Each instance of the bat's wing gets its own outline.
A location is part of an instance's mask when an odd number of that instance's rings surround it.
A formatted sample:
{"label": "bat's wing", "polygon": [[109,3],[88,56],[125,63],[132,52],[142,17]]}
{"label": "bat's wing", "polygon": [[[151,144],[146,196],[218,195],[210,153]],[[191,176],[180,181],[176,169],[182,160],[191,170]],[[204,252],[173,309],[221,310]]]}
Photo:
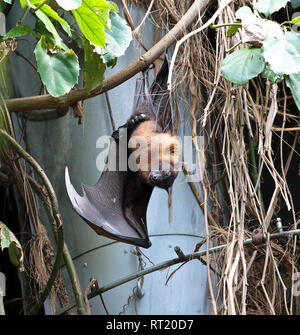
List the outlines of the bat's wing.
{"label": "bat's wing", "polygon": [[104,170],[97,184],[93,186],[82,185],[83,192],[83,196],[79,195],[71,184],[67,167],[65,173],[65,180],[68,195],[74,209],[99,235],[103,235],[112,239],[146,248],[151,247],[146,224],[146,212],[152,189],[142,184],[135,173],[128,171],[119,171],[118,165],[119,147],[118,143],[112,142],[110,148],[108,158],[108,163],[116,158],[117,166],[117,171]]}
{"label": "bat's wing", "polygon": [[141,77],[136,80],[136,85],[134,99],[133,107],[132,116],[138,114],[143,113],[147,114],[153,118],[157,117],[156,116],[155,109],[154,110],[153,100],[150,91],[149,78],[149,74],[150,68],[147,68],[147,69],[143,71]]}
{"label": "bat's wing", "polygon": [[[117,141],[112,140],[109,151],[108,159],[106,167],[96,185],[92,186],[82,185],[83,192],[83,196],[79,195],[71,184],[67,167],[65,174],[65,180],[68,195],[75,210],[97,233],[113,239],[147,248],[151,246],[148,234],[146,222],[146,213],[148,204],[153,188],[142,183],[137,173],[132,172],[128,170],[123,172],[119,165],[119,150],[122,139],[119,135],[120,128],[112,134]],[[158,123],[161,130],[168,131],[172,128],[172,108],[166,86],[168,71],[168,63],[166,59],[151,88],[149,87],[148,78],[149,69],[144,71],[141,78],[137,79],[133,110],[132,116],[144,113],[152,119],[159,118]],[[116,162],[114,171],[112,168],[113,164],[109,163]],[[127,122],[123,127],[129,127]],[[124,159],[129,158],[125,155]]]}
{"label": "bat's wing", "polygon": [[164,132],[173,131],[175,127],[174,120],[176,119],[175,110],[176,107],[175,100],[172,93],[168,91],[167,86],[167,82],[169,70],[169,62],[166,55],[164,61],[149,91],[151,96],[153,108],[155,112],[157,122]]}

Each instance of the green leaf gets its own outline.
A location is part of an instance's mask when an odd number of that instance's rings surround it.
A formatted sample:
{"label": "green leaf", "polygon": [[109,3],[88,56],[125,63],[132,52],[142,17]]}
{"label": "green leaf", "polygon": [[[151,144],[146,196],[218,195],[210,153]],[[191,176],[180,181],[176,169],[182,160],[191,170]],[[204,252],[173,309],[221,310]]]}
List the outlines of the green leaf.
{"label": "green leaf", "polygon": [[84,54],[84,73],[85,87],[88,93],[98,86],[100,85],[100,84],[103,80],[106,67],[100,55],[93,51],[94,47],[94,46],[89,43],[89,41],[81,39],[83,40]]}
{"label": "green leaf", "polygon": [[287,2],[289,2],[289,0],[259,0],[258,2],[254,4],[254,6],[259,12],[264,14],[267,17],[271,14],[286,6]]}
{"label": "green leaf", "polygon": [[47,16],[52,18],[60,23],[62,27],[66,32],[69,36],[71,36],[71,32],[70,27],[67,21],[60,17],[57,12],[54,11],[51,7],[46,4],[44,4],[40,9],[43,13],[47,15]]}
{"label": "green leaf", "polygon": [[295,17],[292,21],[285,21],[281,24],[295,24],[299,26],[300,24],[300,16]]}
{"label": "green leaf", "polygon": [[[40,5],[43,1],[44,0],[30,0],[30,5],[34,8],[33,4],[34,5],[38,5],[36,6]],[[28,4],[26,0],[20,0],[21,5],[23,9],[28,6]]]}
{"label": "green leaf", "polygon": [[1,222],[0,223],[0,243],[2,252],[5,248],[8,248],[8,254],[9,252],[10,261],[14,264],[12,265],[18,266],[20,271],[24,271],[24,256],[23,251],[21,245],[18,240],[15,236],[6,225]]}
{"label": "green leaf", "polygon": [[56,1],[60,7],[67,11],[79,8],[81,6],[82,0],[56,0]]}
{"label": "green leaf", "polygon": [[125,20],[116,13],[111,11],[110,15],[111,25],[111,32],[107,28],[105,32],[106,36],[106,47],[104,51],[109,53],[116,57],[119,57],[123,55],[128,47],[132,39],[132,33],[130,28],[127,24]]}
{"label": "green leaf", "polygon": [[7,4],[12,4],[12,0],[4,0],[4,2],[9,3]]}
{"label": "green leaf", "polygon": [[49,54],[47,48],[46,40],[45,36],[42,36],[36,47],[34,51],[37,62],[38,68],[38,72],[40,73],[41,79],[50,94],[55,97],[63,95],[69,92],[74,86],[78,82],[79,68],[78,59],[76,55],[72,49],[65,52],[60,50],[55,54]]}
{"label": "green leaf", "polygon": [[270,65],[267,65],[263,72],[261,74],[262,78],[269,79],[273,84],[276,83],[280,83],[283,79],[284,78],[283,75],[279,75],[275,73],[270,69]]}
{"label": "green leaf", "polygon": [[292,7],[294,8],[294,9],[299,7],[300,5],[300,0],[291,0]]}
{"label": "green leaf", "polygon": [[108,19],[109,21],[109,16],[111,8],[111,6],[106,1],[102,0],[94,0],[93,3],[93,7],[99,19],[106,28],[110,29],[107,25]]}
{"label": "green leaf", "polygon": [[229,27],[226,34],[227,34],[228,37],[232,36],[237,33],[239,28],[241,27],[237,25],[233,25]]}
{"label": "green leaf", "polygon": [[41,20],[37,19],[36,22],[35,27],[36,37],[38,41],[40,39],[42,35],[45,35],[47,44],[52,44],[50,45],[54,48],[55,43],[54,40],[53,35],[46,29],[45,25]]}
{"label": "green leaf", "polygon": [[117,57],[113,56],[111,53],[108,52],[103,55],[102,54],[103,61],[108,67],[112,67],[112,69],[115,65],[117,61]]}
{"label": "green leaf", "polygon": [[[65,45],[64,45],[62,40],[53,24],[49,18],[50,17],[54,19],[59,22],[68,35],[71,36],[71,31],[68,23],[64,19],[60,18],[58,14],[49,6],[45,3],[39,10],[35,11],[36,16],[43,22],[47,30],[52,34],[54,38],[55,46],[57,45],[60,47],[65,49]],[[42,1],[44,0],[30,0],[31,8],[35,9],[44,2]],[[28,5],[26,0],[20,0],[20,2],[23,8],[24,8]]]}
{"label": "green leaf", "polygon": [[53,24],[45,13],[40,10],[37,10],[35,13],[38,18],[43,22],[46,28],[53,36],[55,44],[55,46],[63,47],[62,42],[62,40],[58,33]]}
{"label": "green leaf", "polygon": [[12,241],[10,245],[8,251],[10,259],[10,260],[14,266],[19,266],[20,258],[20,254],[21,248],[17,245],[15,241]]}
{"label": "green leaf", "polygon": [[78,25],[85,37],[91,42],[96,45],[103,47],[105,46],[105,34],[104,27],[105,19],[100,15],[96,14],[96,6],[103,8],[106,6],[107,9],[109,9],[109,5],[103,0],[91,0],[93,1],[82,0],[82,6],[72,11]]}
{"label": "green leaf", "polygon": [[298,74],[293,74],[286,76],[286,83],[288,87],[289,87],[291,91],[295,102],[300,112],[300,73],[296,73]]}
{"label": "green leaf", "polygon": [[221,70],[225,78],[230,81],[238,85],[242,85],[247,83],[250,79],[256,76],[263,71],[265,66],[265,62],[262,56],[261,49],[259,48],[244,48],[236,51],[227,56],[223,61],[221,66]]}
{"label": "green leaf", "polygon": [[263,55],[265,59],[270,65],[271,70],[275,73],[280,75],[285,74],[289,74],[298,73],[300,70],[300,35],[294,32],[287,32],[283,38],[276,39],[271,37],[266,37],[263,44]]}
{"label": "green leaf", "polygon": [[245,6],[244,6],[240,8],[236,11],[235,16],[236,18],[240,19],[244,19],[250,17],[256,17],[250,8],[251,7]]}
{"label": "green leaf", "polygon": [[107,3],[109,6],[111,11],[118,12],[119,12],[119,9],[117,5],[112,1],[107,1]]}
{"label": "green leaf", "polygon": [[[39,20],[36,20],[35,30],[37,33],[37,39],[40,39],[42,35],[45,35],[46,40],[45,38],[47,45],[48,43],[48,49],[51,45],[51,49],[55,47],[55,42],[53,36],[46,28],[44,23],[38,19]],[[64,41],[61,41],[61,46],[63,50],[68,51],[69,49],[69,47],[62,42]]]}
{"label": "green leaf", "polygon": [[31,34],[32,33],[32,29],[28,26],[24,25],[26,26],[18,26],[14,27],[7,32],[3,37],[3,40],[5,40],[9,38],[13,38],[22,36],[27,34]]}

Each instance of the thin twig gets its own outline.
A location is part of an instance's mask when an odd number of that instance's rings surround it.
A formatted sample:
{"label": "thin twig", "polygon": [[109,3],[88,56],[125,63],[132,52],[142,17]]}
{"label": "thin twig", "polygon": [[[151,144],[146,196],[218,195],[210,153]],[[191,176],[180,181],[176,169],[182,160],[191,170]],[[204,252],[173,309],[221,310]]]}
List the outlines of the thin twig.
{"label": "thin twig", "polygon": [[[176,264],[201,258],[207,254],[207,250],[201,251],[185,255],[185,259],[181,260],[177,257],[173,259],[166,261],[160,263],[154,266],[144,269],[133,274],[120,279],[107,285],[100,288],[92,293],[88,295],[88,300],[100,294],[110,290],[116,287],[143,276]],[[270,240],[275,239],[286,236],[295,235],[300,235],[300,229],[296,229],[298,230],[285,231],[281,233],[270,234]],[[228,244],[224,244],[219,246],[213,247],[208,250],[208,253],[211,254],[223,251],[224,249],[228,248]],[[63,314],[77,305],[74,302],[60,311],[56,314]],[[252,245],[252,238],[243,241],[243,246]]]}
{"label": "thin twig", "polygon": [[[169,90],[173,89],[172,88],[172,75],[176,58],[179,48],[187,39],[209,27],[211,23],[213,23],[219,15],[224,9],[232,0],[224,0],[221,4],[217,11],[214,14],[208,21],[199,28],[187,34],[176,43],[175,48],[170,65],[167,84]],[[194,5],[196,4],[196,5],[200,6],[200,1],[195,0]]]}

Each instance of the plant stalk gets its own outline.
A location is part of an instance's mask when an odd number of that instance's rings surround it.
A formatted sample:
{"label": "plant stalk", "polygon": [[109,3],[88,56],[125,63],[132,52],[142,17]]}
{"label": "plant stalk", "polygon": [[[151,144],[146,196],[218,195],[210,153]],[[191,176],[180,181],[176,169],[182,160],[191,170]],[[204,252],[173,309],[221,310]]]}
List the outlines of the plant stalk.
{"label": "plant stalk", "polygon": [[[206,255],[207,250],[203,250],[201,251],[185,255],[179,258],[179,257],[169,260],[160,263],[156,265],[137,272],[131,275],[124,277],[121,279],[113,282],[98,289],[94,291],[88,295],[88,299],[94,298],[98,295],[110,290],[116,287],[143,276],[176,264],[185,262],[200,258]],[[300,229],[295,229],[297,230],[284,231],[277,233],[270,234],[269,237],[270,240],[277,239],[281,237],[287,237],[296,235],[300,235]],[[208,254],[220,252],[226,248],[229,244],[224,244],[219,246],[213,247],[208,250]],[[76,306],[76,304],[72,303],[57,313],[57,315],[65,314],[69,310]],[[250,238],[243,241],[243,245],[245,246],[253,244],[253,240],[254,239]],[[266,240],[265,235],[263,240]]]}
{"label": "plant stalk", "polygon": [[44,291],[40,297],[40,301],[36,303],[32,309],[30,314],[37,314],[41,308],[45,300],[49,294],[60,269],[60,267],[63,251],[64,244],[63,229],[63,225],[56,196],[53,188],[46,174],[32,156],[31,156],[16,142],[14,138],[9,135],[6,131],[0,129],[0,136],[5,140],[16,150],[20,157],[24,159],[32,166],[35,171],[39,176],[43,182],[49,195],[50,200],[53,212],[53,217],[55,222],[55,226],[53,227],[54,233],[57,239],[57,252],[56,257],[52,271],[50,275]]}

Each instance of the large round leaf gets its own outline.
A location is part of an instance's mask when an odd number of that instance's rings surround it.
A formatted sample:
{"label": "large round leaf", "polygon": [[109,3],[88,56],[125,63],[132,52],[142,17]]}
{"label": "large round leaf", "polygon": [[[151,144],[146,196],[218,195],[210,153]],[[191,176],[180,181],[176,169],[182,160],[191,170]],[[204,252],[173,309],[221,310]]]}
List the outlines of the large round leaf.
{"label": "large round leaf", "polygon": [[57,3],[66,11],[75,9],[81,6],[81,0],[56,0]]}
{"label": "large round leaf", "polygon": [[289,0],[259,0],[254,6],[259,12],[263,13],[267,17],[274,12],[278,11],[280,9],[286,5]]}
{"label": "large round leaf", "polygon": [[291,91],[295,102],[299,110],[300,110],[300,73],[296,74],[293,74],[286,77],[286,83],[288,87],[289,87]]}
{"label": "large round leaf", "polygon": [[69,92],[72,87],[77,83],[79,72],[79,68],[78,59],[75,53],[71,49],[66,52],[60,50],[52,54],[48,53],[46,41],[45,40],[45,36],[42,36],[36,47],[34,51],[37,62],[38,68],[38,72],[40,73],[41,79],[50,94],[55,97],[63,95]]}
{"label": "large round leaf", "polygon": [[285,74],[291,74],[300,72],[300,34],[293,32],[287,32],[284,37],[278,38],[266,37],[263,46],[263,55],[265,59],[270,65],[271,70],[276,73],[280,75]]}
{"label": "large round leaf", "polygon": [[238,85],[247,84],[248,80],[256,76],[264,70],[265,64],[260,48],[246,48],[235,51],[224,59],[222,63],[221,70],[225,78],[234,83]]}
{"label": "large round leaf", "polygon": [[110,15],[111,25],[111,32],[107,28],[105,32],[106,36],[106,47],[103,53],[109,53],[115,57],[119,57],[123,55],[128,47],[132,39],[132,33],[130,28],[127,24],[125,20],[116,13],[111,11]]}

